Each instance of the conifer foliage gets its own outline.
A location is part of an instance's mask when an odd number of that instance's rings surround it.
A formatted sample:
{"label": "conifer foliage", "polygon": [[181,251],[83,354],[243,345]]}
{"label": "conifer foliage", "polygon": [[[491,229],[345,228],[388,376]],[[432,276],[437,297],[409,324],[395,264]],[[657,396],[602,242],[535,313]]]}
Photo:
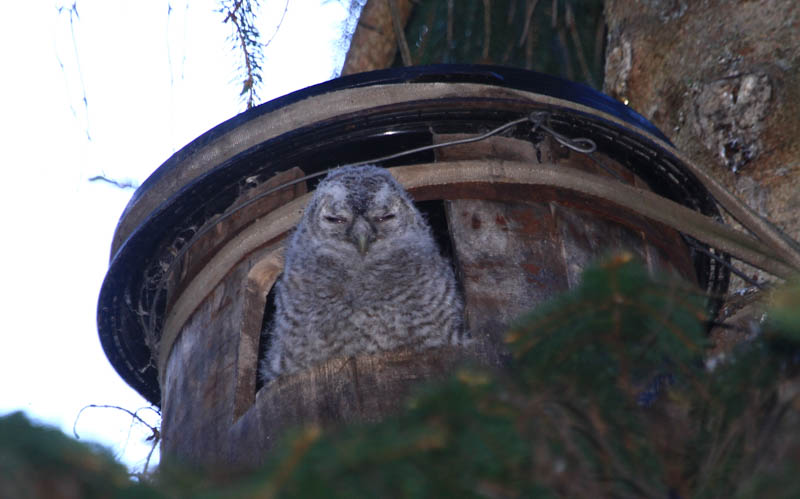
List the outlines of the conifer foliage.
{"label": "conifer foliage", "polygon": [[[383,422],[322,431],[318,428],[297,428],[273,451],[263,469],[251,475],[215,484],[205,476],[163,469],[151,485],[119,484],[119,469],[109,465],[95,465],[96,472],[114,483],[112,488],[103,488],[87,478],[84,483],[100,491],[116,490],[141,497],[759,497],[776,498],[800,497],[800,481],[796,475],[800,453],[800,387],[796,375],[800,365],[800,285],[788,286],[772,294],[772,305],[760,333],[711,369],[707,368],[704,297],[687,285],[666,277],[654,278],[628,255],[619,256],[585,272],[581,286],[521,318],[506,337],[513,358],[507,370],[494,372],[478,367],[463,367],[446,380],[423,388],[409,401],[405,411]],[[57,437],[34,440],[7,439],[10,433],[21,434],[17,415],[0,420],[0,490],[7,491],[6,477],[48,470],[38,464]],[[59,454],[66,466],[77,466],[84,477],[87,461],[72,451]]]}
{"label": "conifer foliage", "polygon": [[410,401],[406,412],[382,423],[323,432],[315,428],[300,430],[273,455],[265,469],[240,490],[244,494],[289,497],[752,497],[754,492],[776,481],[786,486],[765,497],[800,497],[800,482],[787,472],[800,449],[800,442],[790,429],[796,424],[800,397],[784,393],[798,364],[800,320],[800,288],[786,289],[761,334],[711,371],[705,368],[706,343],[704,297],[684,283],[662,276],[655,279],[628,255],[622,255],[584,273],[582,286],[521,318],[506,337],[514,359],[508,371],[496,374],[480,368],[463,368],[445,382],[427,387]]}

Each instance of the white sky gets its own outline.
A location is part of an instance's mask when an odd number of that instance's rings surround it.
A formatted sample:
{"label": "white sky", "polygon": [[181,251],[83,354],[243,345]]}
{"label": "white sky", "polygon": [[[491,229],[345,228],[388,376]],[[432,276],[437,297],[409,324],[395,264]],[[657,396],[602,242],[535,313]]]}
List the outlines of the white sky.
{"label": "white sky", "polygon": [[[2,339],[0,343],[0,415],[20,409],[36,420],[57,426],[70,435],[79,410],[87,404],[110,404],[133,410],[149,405],[116,374],[102,351],[96,329],[97,296],[107,268],[111,236],[121,213],[132,193],[100,182],[91,183],[86,179],[99,174],[140,183],[176,150],[209,129],[244,110],[235,69],[238,61],[227,39],[230,27],[222,23],[216,0],[166,1],[77,0],[78,15],[70,26],[70,1],[38,1],[5,4],[0,21],[0,114],[0,155],[4,178],[0,186],[0,208],[4,221],[0,249],[2,260]],[[291,0],[283,24],[265,54],[261,102],[330,78],[343,62],[342,34],[346,11],[341,0]],[[150,434],[143,425],[130,426],[130,417],[113,409],[86,409],[76,427],[83,441],[101,441],[129,466],[139,471],[150,446],[142,440]],[[264,0],[259,27],[266,41],[284,10],[285,0]],[[139,414],[153,424],[158,421],[149,410]]]}

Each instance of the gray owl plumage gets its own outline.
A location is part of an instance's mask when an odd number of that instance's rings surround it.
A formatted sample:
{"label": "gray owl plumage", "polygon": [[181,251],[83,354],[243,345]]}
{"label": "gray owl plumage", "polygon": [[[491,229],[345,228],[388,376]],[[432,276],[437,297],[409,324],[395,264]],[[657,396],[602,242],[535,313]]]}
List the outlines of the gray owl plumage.
{"label": "gray owl plumage", "polygon": [[462,326],[463,307],[451,266],[440,254],[428,225],[403,188],[387,170],[373,166],[339,168],[333,171],[319,184],[286,248],[284,271],[275,285],[275,317],[263,334],[270,336],[270,346],[260,366],[261,377],[266,383],[279,375],[295,372],[330,358],[404,348],[424,349],[447,345],[465,345],[469,340]]}

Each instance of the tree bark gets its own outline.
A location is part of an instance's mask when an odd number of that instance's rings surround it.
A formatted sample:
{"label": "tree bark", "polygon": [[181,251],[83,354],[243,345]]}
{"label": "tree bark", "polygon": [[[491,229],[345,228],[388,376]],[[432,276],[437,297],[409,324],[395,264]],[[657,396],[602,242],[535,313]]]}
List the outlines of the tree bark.
{"label": "tree bark", "polygon": [[[608,37],[604,91],[636,109],[663,131],[689,159],[711,171],[712,175],[759,214],[767,218],[795,240],[800,236],[800,54],[800,2],[780,0],[711,0],[700,2],[685,0],[605,0]],[[740,296],[735,293],[729,295],[718,319],[726,324],[710,331],[714,346],[707,359],[712,365],[759,329],[764,309],[764,292]],[[668,479],[684,497],[688,485],[679,479],[683,469],[679,466],[668,469]],[[768,466],[787,450],[779,444],[761,466]],[[789,424],[775,441],[790,442],[794,428]],[[733,279],[731,289],[742,287],[743,280]],[[761,277],[760,273],[737,264],[749,274]]]}
{"label": "tree bark", "polygon": [[687,0],[606,0],[605,10],[608,27],[608,41],[604,91],[630,105],[659,127],[691,160],[705,167],[730,190],[760,214],[768,218],[795,240],[800,236],[800,123],[800,3],[782,0],[748,0],[691,2]]}
{"label": "tree bark", "polygon": [[393,25],[392,9],[390,7],[390,1],[395,3],[399,23],[404,27],[410,16],[412,8],[412,4],[410,0],[368,0],[362,11],[359,21],[348,51],[342,72],[345,75],[390,67],[398,50],[397,39]]}

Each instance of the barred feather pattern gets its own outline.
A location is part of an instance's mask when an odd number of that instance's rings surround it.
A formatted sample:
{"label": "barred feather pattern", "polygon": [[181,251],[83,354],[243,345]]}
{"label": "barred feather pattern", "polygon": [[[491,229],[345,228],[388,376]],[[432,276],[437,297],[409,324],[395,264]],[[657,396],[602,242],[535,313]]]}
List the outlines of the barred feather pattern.
{"label": "barred feather pattern", "polygon": [[259,369],[263,381],[268,382],[280,375],[296,372],[328,359],[405,348],[422,350],[447,345],[466,345],[471,341],[463,326],[463,306],[451,265],[440,253],[428,225],[406,192],[387,170],[373,166],[360,166],[335,169],[319,184],[287,246],[284,271],[275,285],[276,308],[274,317],[263,333],[262,344],[269,344]]}

